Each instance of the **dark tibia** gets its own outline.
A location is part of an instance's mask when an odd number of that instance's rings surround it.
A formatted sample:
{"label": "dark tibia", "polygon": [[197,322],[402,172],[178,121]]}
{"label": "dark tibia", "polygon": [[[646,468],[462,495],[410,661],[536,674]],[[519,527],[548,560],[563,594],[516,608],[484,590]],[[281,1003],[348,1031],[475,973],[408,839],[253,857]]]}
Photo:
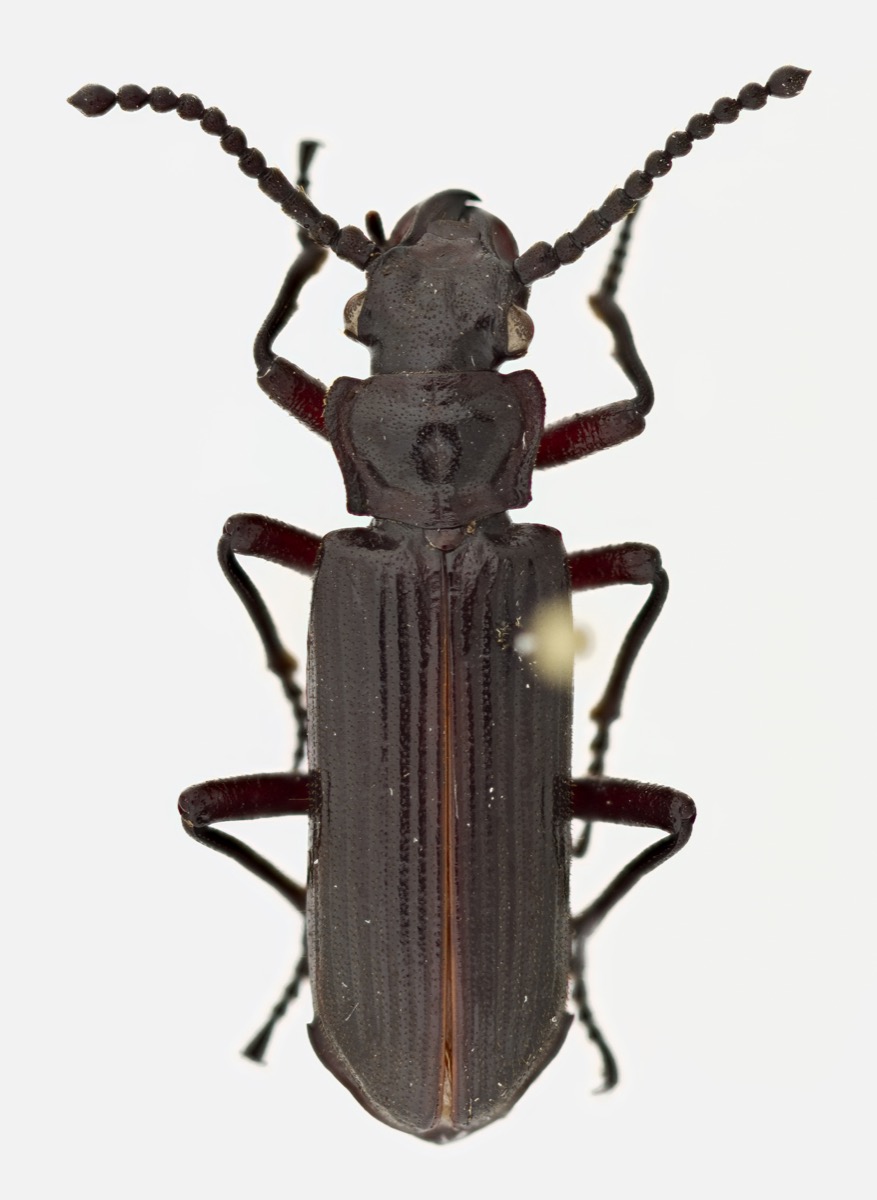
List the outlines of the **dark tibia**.
{"label": "dark tibia", "polygon": [[[585,938],[575,937],[573,941],[571,971],[573,985],[571,999],[576,1015],[584,1027],[589,1038],[595,1045],[600,1055],[602,1063],[603,1082],[599,1088],[595,1089],[597,1093],[608,1091],[615,1087],[619,1079],[617,1062],[594,1017],[589,1004],[585,979]],[[589,823],[586,828],[591,828]]]}
{"label": "dark tibia", "polygon": [[587,830],[596,821],[664,829],[669,834],[636,857],[620,872],[594,903],[573,918],[572,978],[573,982],[572,1000],[578,1016],[601,1055],[603,1066],[603,1091],[613,1088],[619,1079],[617,1063],[595,1020],[588,1001],[585,980],[585,941],[609,911],[645,875],[681,849],[690,837],[696,813],[693,800],[674,789],[625,780],[588,777],[572,781],[572,815],[585,821]]}
{"label": "dark tibia", "polygon": [[[315,243],[303,229],[298,232],[302,249],[288,271],[278,295],[255,340],[254,351],[259,386],[279,405],[315,432],[325,437],[322,418],[327,387],[294,364],[274,354],[273,343],[297,309],[299,296],[303,287],[321,268],[327,257],[327,251]],[[318,145],[314,142],[301,142],[299,150],[299,173],[298,186],[306,190],[309,183],[308,172]]]}
{"label": "dark tibia", "polygon": [[211,827],[214,823],[277,816],[308,814],[314,782],[311,776],[290,773],[243,776],[209,781],[188,788],[180,795],[179,810],[185,831],[196,840],[232,858],[276,890],[303,915],[305,910],[305,888],[289,878],[249,847],[237,839]]}
{"label": "dark tibia", "polygon": [[633,665],[666,600],[669,588],[668,575],[662,568],[660,555],[655,547],[639,543],[627,543],[570,554],[568,561],[572,591],[590,590],[617,584],[651,584],[651,592],[633,622],[621,646],[603,695],[590,714],[598,727],[591,747],[593,758],[589,769],[592,776],[602,775],[611,726],[620,715],[622,700]]}
{"label": "dark tibia", "polygon": [[573,919],[574,936],[585,938],[591,935],[612,907],[635,886],[639,880],[682,848],[690,838],[696,814],[695,806],[690,797],[672,788],[621,779],[586,776],[572,781],[572,814],[579,819],[632,826],[662,829],[669,835],[652,845],[627,864],[597,899]]}
{"label": "dark tibia", "polygon": [[651,381],[637,352],[629,324],[615,298],[637,210],[633,211],[622,226],[614,251],[599,290],[590,299],[592,310],[608,327],[613,337],[613,355],[636,391],[633,398],[579,414],[548,426],[542,436],[536,462],[536,468],[552,467],[583,457],[638,436],[645,429],[645,418],[653,406],[654,392]]}
{"label": "dark tibia", "polygon": [[297,738],[293,770],[297,770],[303,760],[307,734],[307,720],[302,691],[295,677],[298,661],[282,644],[274,622],[259,592],[235,556],[239,554],[263,558],[308,575],[313,575],[321,542],[315,535],[272,519],[253,514],[237,514],[226,523],[218,548],[218,557],[224,573],[250,615],[265,650],[268,668],[276,675],[292,708],[297,731]]}

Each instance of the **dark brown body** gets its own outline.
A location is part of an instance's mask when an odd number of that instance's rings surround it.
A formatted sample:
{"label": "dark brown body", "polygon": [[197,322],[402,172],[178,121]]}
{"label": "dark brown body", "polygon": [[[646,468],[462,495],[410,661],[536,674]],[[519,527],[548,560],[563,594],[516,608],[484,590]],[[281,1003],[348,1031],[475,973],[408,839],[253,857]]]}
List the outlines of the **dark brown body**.
{"label": "dark brown body", "polygon": [[[330,534],[323,540],[314,588],[309,649],[310,758],[315,777],[308,893],[308,955],[315,1009],[311,1038],[320,1057],[370,1111],[390,1125],[442,1141],[476,1128],[505,1113],[559,1047],[565,1034],[571,932],[569,906],[571,677],[547,682],[518,644],[544,604],[561,605],[561,620],[570,625],[569,574],[560,534],[544,527],[512,524],[504,508],[526,504],[545,409],[541,386],[529,370],[503,375],[484,370],[381,373],[368,380],[340,379],[327,397],[326,426],[344,474],[350,511],[375,514],[373,526]],[[456,255],[472,242],[451,242]]]}
{"label": "dark brown body", "polygon": [[320,1057],[374,1115],[402,1130],[442,1140],[476,1128],[505,1113],[560,1046],[571,1019],[566,1013],[570,947],[569,868],[570,689],[541,680],[531,660],[517,652],[514,639],[543,601],[570,595],[560,534],[542,526],[514,525],[502,514],[485,522],[448,553],[430,546],[423,530],[385,521],[370,529],[343,531],[326,537],[316,580],[311,625],[309,690],[313,760],[320,786],[314,804],[308,898],[309,959],[316,1013],[310,1036]]}
{"label": "dark brown body", "polygon": [[[617,1065],[590,1008],[585,983],[584,944],[612,908],[647,874],[687,844],[696,814],[692,800],[677,789],[604,775],[606,753],[633,665],[666,600],[669,582],[656,547],[632,541],[565,554],[558,533],[542,526],[512,525],[506,511],[528,504],[532,470],[572,462],[641,434],[654,393],[616,295],[637,204],[694,144],[769,98],[799,95],[809,72],[784,66],[695,116],[568,233],[519,253],[512,232],[465,191],[441,192],[409,210],[387,238],[377,213],[366,216],[367,234],[320,211],[306,193],[315,142],[302,142],[297,185],[267,162],[220,110],[166,88],[84,86],[69,101],[88,117],[146,107],[200,123],[299,227],[302,246],[254,343],[258,385],[282,408],[332,443],[346,482],[349,511],[374,517],[372,527],[321,536],[262,515],[240,513],[227,521],[218,551],[223,570],[250,615],[294,715],[298,740],[291,771],[211,780],[186,789],[178,805],[187,833],[245,866],[307,915],[307,946],[269,1020],[244,1052],[260,1061],[274,1025],[310,975],[316,1007],[311,1036],[319,1056],[370,1112],[393,1127],[443,1142],[504,1115],[561,1045],[569,1023],[566,996],[602,1059],[605,1089],[618,1082]],[[615,356],[636,394],[543,428],[544,396],[532,372],[497,374],[498,365],[524,355],[534,330],[526,309],[530,285],[575,260],[623,220],[616,245],[591,308],[612,334]],[[569,593],[617,585],[649,586],[649,593],[623,640],[603,694],[591,713],[596,728],[587,775],[572,776],[570,758],[571,693],[568,663],[548,679],[550,655],[530,658],[518,634],[533,636],[547,602],[560,643],[570,631]],[[365,287],[345,307],[345,332],[370,350],[372,378],[338,380],[330,389],[272,348],[329,250],[365,271]],[[316,577],[311,625],[308,718],[295,668],[261,596],[237,559],[252,555]],[[586,823],[572,853],[585,853],[591,821],[655,828],[666,835],[632,858],[585,910],[569,916],[570,817]],[[307,891],[242,841],[212,827],[219,822],[310,813],[311,856]],[[310,772],[301,771],[308,739]]]}

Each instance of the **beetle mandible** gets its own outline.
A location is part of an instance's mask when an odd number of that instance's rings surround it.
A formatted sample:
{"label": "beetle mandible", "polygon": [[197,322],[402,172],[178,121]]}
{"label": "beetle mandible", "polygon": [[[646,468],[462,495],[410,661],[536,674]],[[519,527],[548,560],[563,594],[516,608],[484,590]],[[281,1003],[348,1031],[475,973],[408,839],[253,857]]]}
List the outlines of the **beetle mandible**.
{"label": "beetle mandible", "polygon": [[[583,945],[606,914],[637,881],[687,843],[695,815],[693,801],[675,789],[603,776],[605,755],[632,666],[665,601],[669,583],[655,547],[629,543],[567,554],[555,529],[511,522],[507,511],[529,503],[532,470],[569,462],[639,435],[653,403],[653,389],[615,296],[637,205],[677,158],[741,112],[802,91],[809,72],[786,66],[697,115],[570,233],[519,254],[511,231],[464,190],[443,191],[411,209],[386,237],[378,214],[368,213],[365,230],[340,226],[310,201],[307,174],[317,144],[303,143],[295,186],[213,108],[164,88],[86,86],[69,99],[86,116],[146,107],[200,123],[298,226],[302,247],[254,344],[259,385],[274,401],[332,444],[345,480],[349,512],[372,516],[371,526],[318,535],[251,513],[229,519],[218,547],[222,568],[250,615],[295,715],[297,743],[292,772],[210,781],[185,790],[179,802],[184,827],[194,838],[230,856],[272,885],[306,917],[306,947],[282,998],[246,1053],[260,1060],[274,1024],[309,975],[315,1004],[310,1037],[318,1056],[371,1114],[396,1128],[436,1142],[448,1141],[504,1116],[559,1049],[572,1021],[566,995],[602,1056],[605,1088],[617,1082],[617,1067],[587,1004]],[[576,259],[620,222],[619,238],[592,308],[608,328],[634,397],[543,427],[544,395],[533,372],[497,373],[499,364],[524,355],[534,329],[526,310],[530,285]],[[623,642],[604,694],[592,713],[596,729],[588,775],[571,777],[571,592],[616,584],[645,584],[650,592]],[[345,306],[345,333],[370,349],[372,375],[326,386],[274,352],[273,343],[329,250],[366,272],[366,287]],[[314,577],[306,714],[294,659],[284,648],[262,598],[237,560],[257,556]],[[583,853],[593,820],[657,828],[666,835],[632,860],[584,912],[569,916],[570,855]],[[215,822],[309,813],[310,845],[307,890],[245,845],[213,827]],[[573,816],[587,823],[575,847],[570,844]],[[310,770],[301,772],[307,738]]]}

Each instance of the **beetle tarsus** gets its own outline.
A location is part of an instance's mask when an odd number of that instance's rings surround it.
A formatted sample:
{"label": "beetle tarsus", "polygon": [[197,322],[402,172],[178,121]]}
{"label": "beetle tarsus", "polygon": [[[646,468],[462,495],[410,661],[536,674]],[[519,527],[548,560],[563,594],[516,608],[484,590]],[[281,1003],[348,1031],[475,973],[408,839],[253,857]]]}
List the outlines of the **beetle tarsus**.
{"label": "beetle tarsus", "polygon": [[584,1027],[587,1034],[598,1050],[602,1061],[603,1083],[594,1090],[594,1094],[601,1094],[613,1089],[619,1081],[619,1072],[617,1062],[601,1031],[597,1025],[587,999],[585,980],[584,936],[576,936],[574,945],[572,969],[573,983],[572,1000],[578,1018]]}
{"label": "beetle tarsus", "polygon": [[604,775],[605,758],[609,743],[609,721],[598,725],[597,732],[589,746],[593,756],[587,773],[591,776],[600,776]]}
{"label": "beetle tarsus", "polygon": [[594,755],[589,774],[602,775],[605,755],[608,748],[610,727],[620,715],[622,698],[635,660],[663,607],[669,591],[669,579],[658,558],[650,594],[634,620],[621,646],[603,696],[591,712],[591,717],[597,725],[597,732],[590,748]]}
{"label": "beetle tarsus", "polygon": [[243,1056],[257,1063],[263,1063],[269,1042],[276,1024],[283,1018],[288,1008],[298,996],[301,985],[308,976],[308,968],[306,935],[303,933],[302,950],[294,970],[292,978],[284,990],[265,1024],[242,1051]]}
{"label": "beetle tarsus", "polygon": [[[633,223],[640,209],[639,203],[627,216],[621,228],[608,265],[603,277],[598,293],[598,297],[615,297],[625,261],[631,236]],[[598,315],[605,320],[599,310]]]}

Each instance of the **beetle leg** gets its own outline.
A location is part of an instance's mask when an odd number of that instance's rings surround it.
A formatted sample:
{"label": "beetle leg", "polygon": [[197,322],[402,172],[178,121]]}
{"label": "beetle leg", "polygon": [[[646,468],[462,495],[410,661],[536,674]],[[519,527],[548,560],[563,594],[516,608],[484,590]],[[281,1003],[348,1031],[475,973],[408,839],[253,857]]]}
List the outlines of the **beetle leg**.
{"label": "beetle leg", "polygon": [[536,468],[546,468],[569,462],[623,442],[639,435],[645,429],[645,418],[653,406],[654,392],[650,379],[638,355],[627,319],[614,298],[629,241],[634,212],[625,221],[608,268],[597,293],[590,297],[590,304],[597,317],[607,325],[614,339],[613,355],[636,391],[633,398],[576,415],[548,426],[542,436],[536,461]]}
{"label": "beetle leg", "polygon": [[324,422],[324,407],[327,390],[324,384],[284,358],[275,354],[272,347],[275,339],[297,309],[297,300],[303,286],[321,267],[327,256],[327,251],[317,245],[302,231],[299,235],[303,249],[289,269],[273,306],[259,331],[254,344],[254,356],[257,368],[257,383],[269,397],[313,431],[325,437]]}
{"label": "beetle leg", "polygon": [[[617,1062],[593,1015],[588,1001],[585,980],[585,937],[574,936],[572,952],[571,975],[573,984],[571,998],[576,1014],[583,1025],[589,1038],[595,1045],[600,1055],[602,1063],[603,1082],[599,1088],[595,1089],[595,1095],[610,1090],[617,1084],[619,1077]],[[585,829],[591,829],[589,823]]]}
{"label": "beetle leg", "polygon": [[[287,273],[278,295],[255,340],[254,351],[259,386],[279,405],[321,436],[326,436],[323,427],[323,415],[326,390],[324,385],[287,360],[279,357],[273,352],[273,343],[297,309],[299,295],[304,285],[320,270],[329,252],[313,241],[303,228],[298,235],[302,248]],[[319,143],[305,140],[299,146],[299,175],[296,185],[306,193],[309,186],[308,170]]]}
{"label": "beetle leg", "polygon": [[572,815],[584,820],[661,829],[669,835],[648,848],[627,864],[597,899],[573,919],[573,928],[577,937],[589,937],[611,908],[645,875],[681,849],[689,840],[696,814],[694,803],[686,794],[664,786],[620,779],[586,776],[572,781]]}
{"label": "beetle leg", "polygon": [[315,535],[273,519],[253,514],[237,514],[227,521],[217,550],[222,569],[252,619],[266,652],[268,667],[278,678],[291,705],[297,728],[297,741],[293,769],[297,770],[303,759],[307,733],[306,713],[301,689],[294,676],[298,661],[281,643],[275,624],[260,594],[234,555],[241,554],[262,558],[308,575],[314,575],[321,540]]}
{"label": "beetle leg", "polygon": [[242,1052],[244,1056],[256,1062],[262,1062],[272,1033],[276,1024],[285,1014],[288,1008],[297,998],[301,985],[308,976],[307,929],[305,925],[302,936],[302,948],[290,981],[282,993],[280,998],[273,1008],[265,1024],[246,1046]]}
{"label": "beetle leg", "polygon": [[303,915],[305,910],[305,888],[287,877],[261,856],[236,838],[210,827],[217,822],[292,815],[306,815],[309,811],[312,777],[306,774],[274,773],[234,777],[209,781],[189,787],[181,794],[178,807],[185,831],[196,840],[232,858],[278,891]]}
{"label": "beetle leg", "polygon": [[572,815],[590,823],[595,821],[662,829],[669,835],[653,844],[627,864],[596,900],[572,919],[573,943],[572,967],[573,987],[572,1000],[589,1036],[599,1049],[603,1062],[604,1081],[600,1091],[612,1089],[618,1079],[617,1064],[594,1020],[588,1003],[584,975],[584,944],[610,910],[641,878],[681,849],[690,838],[696,814],[695,805],[687,795],[671,788],[634,781],[588,776],[572,781]]}
{"label": "beetle leg", "polygon": [[634,620],[621,646],[603,695],[590,714],[598,727],[591,745],[593,757],[589,770],[591,776],[602,776],[611,725],[620,716],[622,698],[634,663],[665,602],[669,587],[668,577],[661,564],[660,552],[649,544],[625,543],[592,550],[575,552],[567,557],[572,591],[589,590],[616,584],[651,584],[651,593]]}
{"label": "beetle leg", "polygon": [[[300,913],[305,914],[306,890],[304,886],[290,879],[239,839],[211,827],[215,822],[275,816],[306,815],[309,811],[313,777],[308,775],[279,773],[235,777],[204,782],[186,789],[180,796],[179,809],[185,831],[196,840],[232,858],[283,895]],[[264,1026],[242,1052],[255,1061],[262,1061],[273,1027],[298,994],[301,984],[308,974],[306,938],[303,934],[303,947],[292,977]]]}
{"label": "beetle leg", "polygon": [[[567,558],[572,590],[589,590],[615,584],[651,584],[651,593],[632,624],[621,646],[603,696],[590,714],[598,727],[591,744],[592,758],[589,775],[602,776],[611,726],[620,714],[622,699],[633,664],[665,601],[669,585],[668,577],[662,567],[660,553],[653,546],[637,543],[625,543],[588,551],[575,552]],[[573,856],[582,857],[586,852],[590,837],[590,825],[586,824],[585,829],[573,845]]]}

